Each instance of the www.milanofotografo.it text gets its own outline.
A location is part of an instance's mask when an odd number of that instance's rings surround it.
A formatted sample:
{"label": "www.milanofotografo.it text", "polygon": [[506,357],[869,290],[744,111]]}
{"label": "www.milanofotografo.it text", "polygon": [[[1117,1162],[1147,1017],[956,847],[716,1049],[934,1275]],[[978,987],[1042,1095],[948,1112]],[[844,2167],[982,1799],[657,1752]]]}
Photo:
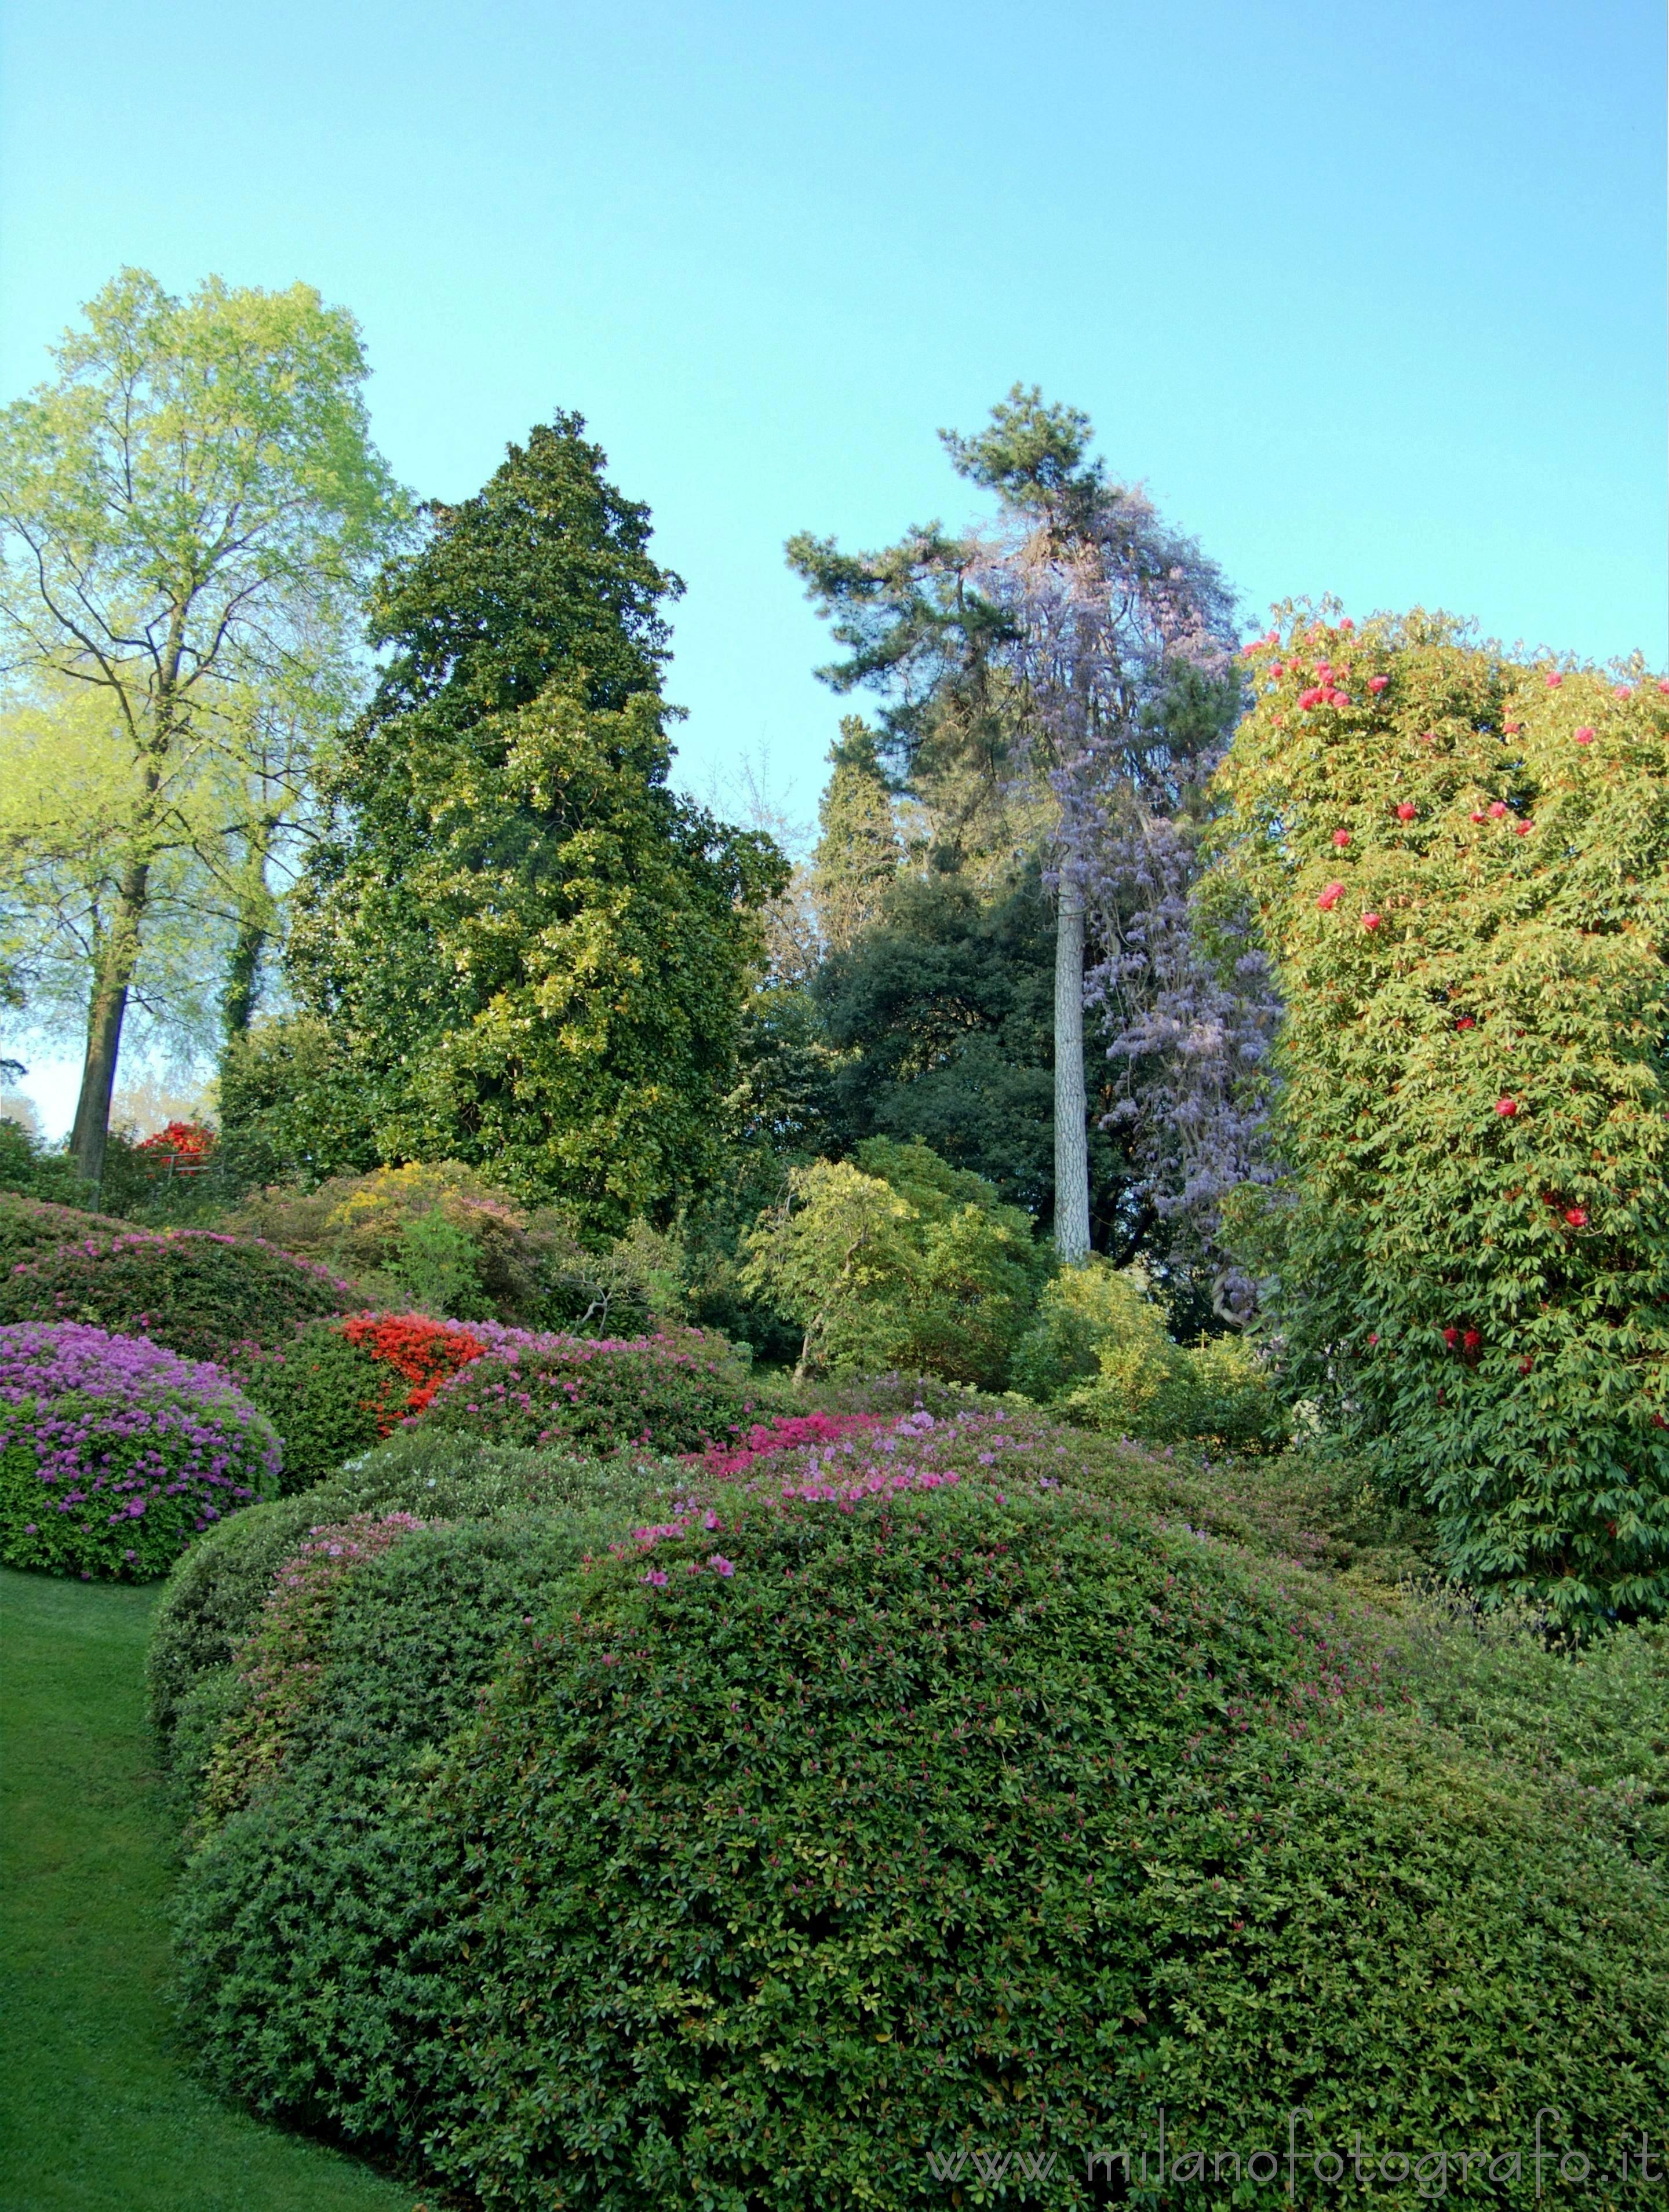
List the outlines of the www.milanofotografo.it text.
{"label": "www.milanofotografo.it text", "polygon": [[1644,2125],[1593,2155],[1560,2139],[1566,2117],[1555,2107],[1541,2106],[1523,2143],[1486,2150],[1364,2148],[1361,2129],[1353,2130],[1347,2151],[1303,2141],[1307,2107],[1288,2112],[1286,2149],[1228,2148],[1192,2148],[1167,2141],[1163,2106],[1158,2109],[1156,2135],[1150,2131],[1139,2148],[1094,2147],[1067,2153],[1031,2146],[1015,2148],[961,2146],[953,2151],[928,2153],[929,2168],[935,2179],[953,2185],[965,2179],[987,2185],[1050,2181],[1063,2158],[1069,2166],[1081,2157],[1087,2182],[1116,2180],[1148,2194],[1182,2193],[1193,2187],[1277,2184],[1289,2201],[1334,2185],[1412,2187],[1432,2202],[1474,2186],[1519,2185],[1530,2175],[1538,2200],[1554,2189],[1579,2190],[1602,2184],[1669,2191],[1669,2136],[1654,2137]]}

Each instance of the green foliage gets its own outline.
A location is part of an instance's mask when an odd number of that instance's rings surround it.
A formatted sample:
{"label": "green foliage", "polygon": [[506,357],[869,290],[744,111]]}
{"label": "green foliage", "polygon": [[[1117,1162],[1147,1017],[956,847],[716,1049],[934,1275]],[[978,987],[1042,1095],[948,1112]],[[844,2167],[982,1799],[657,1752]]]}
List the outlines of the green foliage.
{"label": "green foliage", "polygon": [[454,1161],[377,1170],[366,1176],[334,1177],[312,1188],[276,1186],[249,1196],[233,1223],[354,1279],[371,1304],[462,1319],[493,1318],[513,1324],[567,1328],[599,1335],[641,1330],[650,1323],[655,1289],[641,1251],[627,1241],[598,1252],[580,1243],[569,1214],[553,1206],[527,1210],[477,1171]]}
{"label": "green foliage", "polygon": [[1162,1442],[1195,1436],[1240,1446],[1280,1442],[1286,1434],[1287,1418],[1263,1366],[1239,1339],[1218,1336],[1186,1346],[1173,1342],[1140,1268],[1119,1271],[1093,1258],[1081,1267],[1062,1270],[1044,1289],[1034,1322],[1014,1350],[1011,1375],[1015,1388],[1088,1427]]}
{"label": "green foliage", "polygon": [[197,1231],[131,1231],[58,1247],[0,1277],[0,1322],[82,1321],[123,1335],[142,1335],[192,1358],[223,1362],[235,1358],[240,1346],[281,1344],[306,1319],[347,1311],[357,1302],[351,1287],[321,1269],[258,1240]]}
{"label": "green foliage", "polygon": [[892,788],[880,763],[876,735],[856,715],[842,719],[840,738],[830,750],[831,773],[818,807],[821,833],[813,860],[812,890],[822,941],[831,949],[845,950],[874,919],[903,861],[904,849],[894,817]]}
{"label": "green foliage", "polygon": [[699,1450],[728,1435],[757,1399],[746,1372],[722,1340],[691,1328],[639,1339],[594,1340],[546,1335],[495,1347],[444,1382],[419,1419],[423,1426],[526,1446],[558,1443],[603,1452],[632,1448],[668,1453]]}
{"label": "green foliage", "polygon": [[87,1212],[21,1190],[0,1189],[0,1276],[61,1246],[125,1233],[128,1224],[113,1217]]}
{"label": "green foliage", "polygon": [[[1398,2141],[1499,2146],[1502,2113],[1554,2102],[1584,2138],[1611,2139],[1662,2100],[1669,1990],[1662,1878],[1632,1854],[1610,1810],[1482,1759],[1457,1768],[1455,1741],[1416,1715],[1380,1716],[1372,1656],[1203,1545],[1070,1500],[1020,1495],[1006,1483],[837,1510],[798,1504],[656,1547],[667,1586],[645,1588],[639,1553],[539,1594],[479,1720],[436,1647],[469,1641],[477,1622],[436,1534],[411,1537],[346,1583],[321,1692],[282,1778],[191,1863],[181,1921],[192,2032],[224,2090],[393,2148],[419,2140],[444,2184],[509,2205],[642,2207],[741,2201],[787,2209],[942,2203],[927,2152],[1139,2142],[1161,2083],[1177,2150],[1276,2140],[1299,2103],[1314,2141],[1344,2145],[1365,2112],[1394,2112]],[[1083,2202],[1075,2155],[1021,2201]],[[439,1721],[460,1729],[426,1796]],[[684,1573],[720,1541],[734,1574]]]}
{"label": "green foliage", "polygon": [[467,1967],[455,1930],[464,1895],[462,1857],[456,1835],[425,1816],[423,1786],[437,1745],[463,1722],[509,1647],[523,1649],[563,1575],[606,1538],[610,1524],[587,1512],[543,1512],[419,1531],[361,1565],[337,1589],[312,1644],[319,1670],[289,1716],[280,1755],[263,1784],[189,1860],[176,1911],[176,1957],[187,2029],[210,2081],[260,2112],[320,2122],[362,2145],[412,2156],[436,2085],[454,2077],[454,2041]]}
{"label": "green foliage", "polygon": [[[875,1134],[925,1141],[953,1164],[985,1176],[1008,1202],[1026,1207],[1046,1225],[1052,1217],[1054,925],[1035,873],[984,892],[968,873],[937,870],[899,879],[871,926],[820,966],[813,986],[831,1044],[842,1054],[833,1071],[831,1116],[843,1145]],[[1099,1234],[1122,1249],[1136,1226],[1128,1196],[1132,1171],[1116,1144],[1097,1127],[1090,1133],[1092,1211]]]}
{"label": "green foliage", "polygon": [[38,1200],[70,1206],[82,1205],[91,1194],[91,1188],[83,1181],[67,1156],[43,1146],[19,1121],[0,1115],[0,1205],[15,1194]]}
{"label": "green foliage", "polygon": [[804,1328],[801,1366],[839,1371],[898,1368],[1000,1389],[1014,1342],[1026,1323],[1050,1263],[1026,1213],[1001,1203],[993,1187],[979,1176],[950,1167],[924,1145],[875,1138],[858,1146],[856,1164],[820,1161],[791,1174],[792,1208],[764,1218],[751,1237],[743,1285],[773,1298]]}
{"label": "green foliage", "polygon": [[1526,1594],[1573,1623],[1669,1607],[1669,696],[1639,677],[1615,686],[1588,670],[1513,661],[1420,613],[1360,631],[1300,620],[1260,651],[1258,700],[1224,774],[1232,816],[1228,862],[1254,893],[1288,1010],[1281,1045],[1280,1131],[1291,1178],[1271,1202],[1242,1193],[1241,1235],[1270,1279],[1273,1317],[1297,1393],[1316,1396],[1381,1483],[1435,1505],[1451,1571],[1477,1589]]}
{"label": "green foliage", "polygon": [[219,1070],[220,1168],[229,1188],[241,1192],[266,1185],[357,1175],[375,1166],[378,1156],[373,1133],[374,1102],[368,1094],[363,1071],[343,1054],[325,1020],[304,1012],[259,1021],[228,1042]]}
{"label": "green foliage", "polygon": [[354,1455],[373,1448],[390,1426],[378,1372],[368,1350],[348,1340],[335,1316],[307,1322],[289,1342],[236,1357],[235,1370],[245,1395],[269,1418],[283,1443],[282,1491],[287,1494],[309,1489]]}
{"label": "green foliage", "polygon": [[645,692],[618,714],[594,711],[554,689],[533,705],[472,729],[466,740],[402,755],[421,825],[396,872],[389,851],[369,838],[328,864],[337,871],[297,929],[299,972],[379,1098],[376,1140],[384,1158],[450,1158],[484,1164],[523,1196],[563,1199],[593,1228],[620,1231],[637,1213],[667,1207],[717,1170],[722,1101],[731,1086],[746,975],[760,953],[757,910],[786,873],[768,839],[725,830],[665,787],[670,756],[657,700]]}
{"label": "green foliage", "polygon": [[253,1631],[280,1565],[297,1551],[312,1528],[369,1514],[411,1513],[432,1521],[475,1520],[538,1510],[608,1510],[618,1521],[651,1501],[655,1486],[677,1473],[637,1455],[600,1459],[551,1449],[527,1449],[454,1434],[407,1429],[308,1491],[255,1506],[212,1530],[177,1563],[158,1604],[146,1667],[150,1718],[166,1757],[188,1701],[224,1674],[240,1643]]}
{"label": "green foliage", "polygon": [[570,1202],[590,1228],[618,1233],[646,1210],[663,1215],[716,1170],[746,983],[761,955],[758,910],[788,872],[769,839],[723,826],[667,787],[670,753],[657,687],[667,641],[658,603],[679,586],[647,557],[648,511],[615,492],[578,416],[564,416],[510,455],[478,499],[436,511],[430,543],[386,576],[374,634],[393,650],[372,708],[343,743],[332,788],[343,833],[314,852],[289,952],[297,991],[355,1066],[376,1153],[384,1160],[453,1158],[490,1168],[523,1197]]}

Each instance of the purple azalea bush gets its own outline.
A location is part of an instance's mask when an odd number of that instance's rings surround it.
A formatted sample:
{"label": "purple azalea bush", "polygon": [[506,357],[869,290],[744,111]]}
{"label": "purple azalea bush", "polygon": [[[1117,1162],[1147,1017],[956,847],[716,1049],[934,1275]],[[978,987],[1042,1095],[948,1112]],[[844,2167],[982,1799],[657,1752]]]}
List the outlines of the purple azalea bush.
{"label": "purple azalea bush", "polygon": [[175,1354],[149,1340],[71,1322],[0,1325],[0,1557],[9,1567],[137,1582],[160,1577],[199,1532],[276,1490],[281,1454],[274,1429],[220,1368]]}

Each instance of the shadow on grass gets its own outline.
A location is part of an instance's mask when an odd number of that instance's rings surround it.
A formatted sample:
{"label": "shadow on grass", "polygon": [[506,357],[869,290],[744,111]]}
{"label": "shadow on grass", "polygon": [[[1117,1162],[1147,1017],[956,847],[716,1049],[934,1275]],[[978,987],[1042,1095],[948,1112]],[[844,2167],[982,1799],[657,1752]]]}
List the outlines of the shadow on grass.
{"label": "shadow on grass", "polygon": [[261,2125],[217,2101],[194,2082],[167,2019],[167,1895],[176,1858],[150,1761],[143,1706],[143,1653],[155,1590],[70,1583],[0,1570],[0,1732],[3,1732],[0,1861],[4,1903],[0,1951],[0,2212],[411,2212],[411,2195],[327,2149]]}

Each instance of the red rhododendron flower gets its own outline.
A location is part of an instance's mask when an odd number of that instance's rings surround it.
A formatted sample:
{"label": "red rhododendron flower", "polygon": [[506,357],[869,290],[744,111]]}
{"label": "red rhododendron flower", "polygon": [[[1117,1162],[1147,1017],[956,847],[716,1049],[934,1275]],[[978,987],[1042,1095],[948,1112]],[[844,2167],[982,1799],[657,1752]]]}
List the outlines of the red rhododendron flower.
{"label": "red rhododendron flower", "polygon": [[1580,1228],[1588,1224],[1588,1216],[1585,1209],[1580,1206],[1574,1206],[1565,1210],[1564,1218],[1567,1224],[1572,1227]]}
{"label": "red rhododendron flower", "polygon": [[1367,912],[1361,916],[1363,927],[1371,932],[1375,931],[1381,925],[1381,916],[1376,912]]}
{"label": "red rhododendron flower", "polygon": [[1657,685],[1660,693],[1669,694],[1669,679],[1660,679]]}
{"label": "red rhododendron flower", "polygon": [[1367,1340],[1370,1346],[1377,1346],[1380,1340],[1377,1333],[1370,1333]]}
{"label": "red rhododendron flower", "polygon": [[1547,688],[1559,688],[1562,684],[1562,676],[1557,672],[1552,672],[1548,674],[1545,679]]}
{"label": "red rhododendron flower", "polygon": [[1387,687],[1389,678],[1384,676],[1375,676],[1368,679],[1368,689],[1374,693],[1379,693]]}
{"label": "red rhododendron flower", "polygon": [[1515,826],[1515,834],[1521,836],[1531,833],[1532,824],[1527,821],[1520,821]]}
{"label": "red rhododendron flower", "polygon": [[1443,1340],[1450,1349],[1455,1348],[1459,1340],[1459,1331],[1455,1327],[1451,1326],[1445,1328],[1442,1331]]}
{"label": "red rhododendron flower", "polygon": [[1591,726],[1584,726],[1577,728],[1575,733],[1575,741],[1580,744],[1591,744],[1593,741],[1595,733]]}
{"label": "red rhododendron flower", "polygon": [[1353,631],[1355,626],[1353,618],[1346,617],[1342,618],[1338,626],[1342,631],[1348,632]]}
{"label": "red rhododendron flower", "polygon": [[1458,1030],[1467,1030],[1476,1026],[1475,1018],[1468,1015],[1465,1015],[1457,1019],[1456,1027]]}
{"label": "red rhododendron flower", "polygon": [[1525,726],[1522,722],[1508,720],[1504,722],[1503,727],[1506,733],[1511,735],[1521,733]]}
{"label": "red rhododendron flower", "polygon": [[1326,885],[1318,899],[1318,906],[1324,911],[1331,910],[1343,895],[1345,887],[1342,882],[1333,881]]}
{"label": "red rhododendron flower", "polygon": [[1321,689],[1315,687],[1311,687],[1300,694],[1298,703],[1300,708],[1307,710],[1320,703],[1323,695]]}
{"label": "red rhododendron flower", "polygon": [[1338,827],[1332,834],[1332,842],[1336,848],[1342,848],[1348,847],[1351,841],[1351,833],[1347,830]]}
{"label": "red rhododendron flower", "polygon": [[1511,1097],[1502,1097],[1497,1100],[1495,1109],[1497,1115],[1504,1118],[1514,1117],[1518,1110],[1518,1102]]}
{"label": "red rhododendron flower", "polygon": [[1483,823],[1486,817],[1482,810],[1473,810],[1471,814],[1470,819],[1475,823]]}
{"label": "red rhododendron flower", "polygon": [[1398,819],[1406,822],[1415,820],[1418,810],[1413,802],[1404,801],[1398,804],[1396,811]]}
{"label": "red rhododendron flower", "polygon": [[1481,1346],[1481,1334],[1476,1328],[1465,1331],[1462,1340],[1462,1347],[1466,1353],[1476,1353]]}

